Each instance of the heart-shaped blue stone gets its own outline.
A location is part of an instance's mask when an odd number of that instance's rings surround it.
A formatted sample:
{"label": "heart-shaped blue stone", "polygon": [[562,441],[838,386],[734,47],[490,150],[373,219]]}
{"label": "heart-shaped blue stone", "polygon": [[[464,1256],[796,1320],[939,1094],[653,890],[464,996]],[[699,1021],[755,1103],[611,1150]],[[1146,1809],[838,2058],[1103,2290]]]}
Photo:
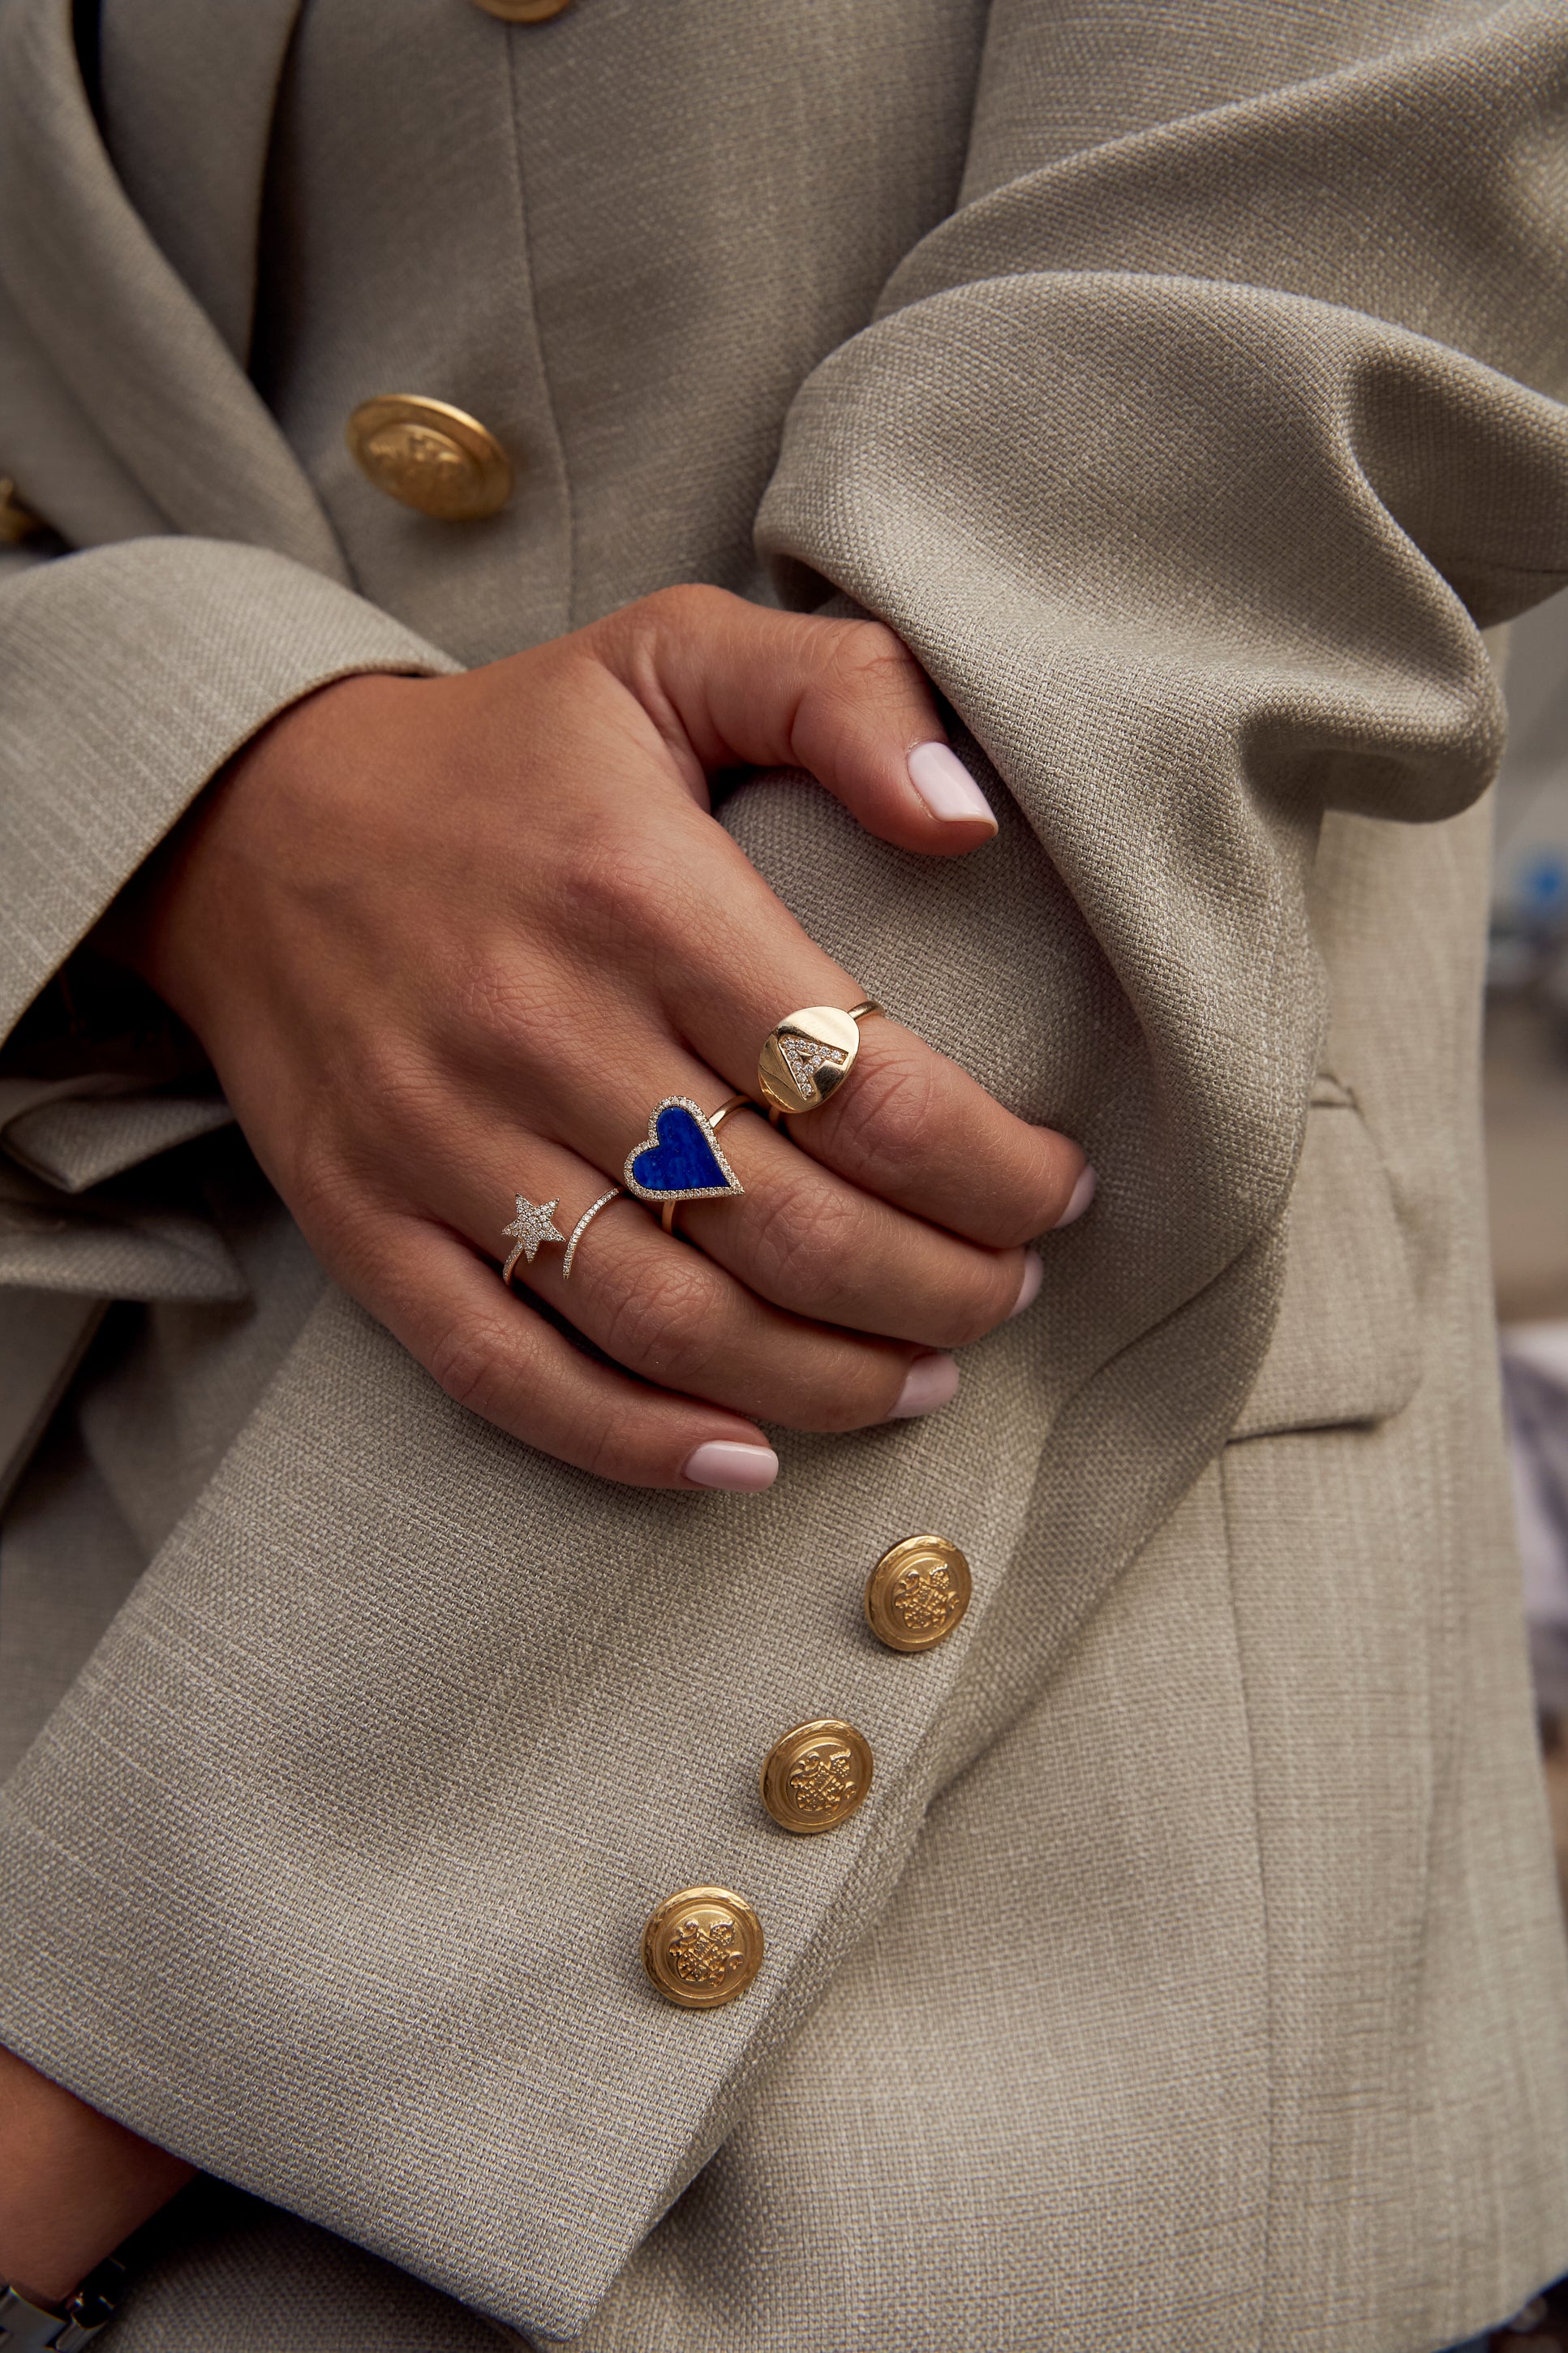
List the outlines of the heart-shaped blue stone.
{"label": "heart-shaped blue stone", "polygon": [[721,1159],[708,1122],[695,1106],[680,1099],[661,1103],[651,1117],[647,1143],[628,1156],[624,1173],[628,1187],[638,1195],[662,1199],[740,1193],[743,1189]]}

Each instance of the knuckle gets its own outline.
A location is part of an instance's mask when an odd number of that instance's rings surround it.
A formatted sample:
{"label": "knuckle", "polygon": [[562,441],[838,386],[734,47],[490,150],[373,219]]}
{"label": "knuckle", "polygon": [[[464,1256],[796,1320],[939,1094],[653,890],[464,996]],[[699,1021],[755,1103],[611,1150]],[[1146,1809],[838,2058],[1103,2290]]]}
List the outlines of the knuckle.
{"label": "knuckle", "polygon": [[877,1425],[887,1419],[901,1388],[905,1375],[905,1363],[869,1346],[839,1348],[830,1366],[824,1369],[801,1402],[794,1426],[830,1435]]}
{"label": "knuckle", "polygon": [[334,1231],[353,1187],[337,1139],[313,1124],[293,1138],[287,1186],[288,1205],[306,1236]]}
{"label": "knuckle", "polygon": [[710,1362],[713,1278],[700,1256],[679,1245],[678,1253],[659,1253],[616,1302],[604,1326],[599,1344],[616,1360],[671,1387],[698,1377]]}
{"label": "knuckle", "polygon": [[[455,983],[451,1005],[454,1030],[465,1055],[475,1054],[487,1065],[501,1064],[515,1074],[525,1077],[568,1064],[572,1046],[580,1034],[580,1019],[518,962],[500,954],[476,954],[467,962]],[[417,1114],[420,1098],[409,1095],[409,1111]],[[444,1130],[437,1125],[434,1140],[440,1141]]]}
{"label": "knuckle", "polygon": [[647,841],[637,828],[580,828],[560,862],[555,880],[561,902],[596,960],[607,954],[643,949],[663,937],[673,894]]}
{"label": "knuckle", "polygon": [[426,1367],[442,1390],[457,1404],[488,1419],[496,1419],[506,1391],[505,1348],[501,1327],[489,1318],[467,1318],[450,1324],[434,1341],[426,1357]]}
{"label": "knuckle", "polygon": [[1017,1295],[1017,1282],[1009,1276],[1000,1275],[994,1270],[985,1270],[952,1299],[931,1345],[950,1348],[965,1345],[983,1338],[1005,1321]]}
{"label": "knuckle", "polygon": [[902,687],[918,676],[918,669],[909,650],[891,628],[880,622],[872,620],[842,623],[830,657],[830,669],[841,685],[858,693],[871,688]]}
{"label": "knuckle", "polygon": [[594,1476],[624,1483],[635,1478],[633,1450],[627,1445],[626,1433],[607,1418],[600,1418],[581,1436],[579,1459],[582,1468]]}
{"label": "knuckle", "polygon": [[359,1044],[352,1068],[342,1071],[339,1095],[346,1103],[374,1106],[373,1114],[364,1120],[356,1145],[368,1162],[384,1157],[389,1144],[404,1147],[412,1140],[438,1141],[446,1132],[443,1081],[417,1050],[395,1037],[384,1040],[373,1035]]}
{"label": "knuckle", "polygon": [[891,1174],[904,1175],[923,1157],[936,1111],[933,1070],[925,1060],[902,1056],[880,1057],[855,1072],[855,1080],[828,1108],[835,1121],[832,1140],[835,1162],[856,1179]]}
{"label": "knuckle", "polygon": [[700,627],[710,623],[716,614],[727,608],[731,600],[725,592],[711,584],[693,582],[672,584],[653,593],[647,601],[668,625]]}
{"label": "knuckle", "polygon": [[864,1239],[862,1214],[853,1198],[835,1190],[787,1180],[775,1185],[758,1203],[751,1239],[753,1279],[781,1302],[828,1321],[850,1294],[844,1270],[853,1265]]}

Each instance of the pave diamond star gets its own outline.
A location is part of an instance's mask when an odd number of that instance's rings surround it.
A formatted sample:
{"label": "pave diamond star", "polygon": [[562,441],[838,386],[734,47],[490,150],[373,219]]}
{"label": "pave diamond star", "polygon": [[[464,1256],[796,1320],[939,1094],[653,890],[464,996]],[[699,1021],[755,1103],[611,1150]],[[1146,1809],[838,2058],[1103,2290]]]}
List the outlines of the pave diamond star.
{"label": "pave diamond star", "polygon": [[539,1247],[547,1242],[564,1242],[566,1238],[554,1225],[553,1218],[560,1198],[537,1206],[523,1196],[516,1196],[516,1218],[502,1230],[504,1236],[516,1241],[529,1264],[532,1264]]}

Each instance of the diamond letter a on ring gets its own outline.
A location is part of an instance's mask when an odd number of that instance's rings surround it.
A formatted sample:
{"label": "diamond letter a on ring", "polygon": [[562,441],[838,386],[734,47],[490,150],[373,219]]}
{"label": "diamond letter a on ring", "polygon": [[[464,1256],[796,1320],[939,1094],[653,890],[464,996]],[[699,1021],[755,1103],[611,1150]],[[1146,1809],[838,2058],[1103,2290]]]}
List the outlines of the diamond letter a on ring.
{"label": "diamond letter a on ring", "polygon": [[840,1049],[784,1033],[779,1039],[780,1050],[803,1096],[810,1099],[818,1072],[825,1069],[839,1070],[845,1066],[847,1057]]}

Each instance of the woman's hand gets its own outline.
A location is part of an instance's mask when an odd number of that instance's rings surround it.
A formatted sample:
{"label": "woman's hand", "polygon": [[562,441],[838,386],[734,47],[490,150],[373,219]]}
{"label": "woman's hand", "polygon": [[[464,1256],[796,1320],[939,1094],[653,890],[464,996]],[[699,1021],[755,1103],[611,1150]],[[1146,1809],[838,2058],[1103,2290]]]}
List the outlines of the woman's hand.
{"label": "woman's hand", "polygon": [[1073,1144],[1006,1113],[971,1078],[889,1020],[868,1021],[852,1080],[786,1135],[737,1112],[721,1138],[744,1195],[682,1210],[692,1249],[634,1200],[615,1203],[588,1228],[567,1284],[553,1246],[516,1273],[626,1371],[594,1362],[502,1287],[495,1270],[515,1194],[558,1205],[563,1233],[620,1173],[659,1098],[687,1094],[707,1111],[753,1088],[762,1039],[794,1008],[860,999],[861,986],[809,939],[708,811],[706,773],[738,763],[805,767],[880,838],[932,856],[972,850],[994,830],[986,804],[947,748],[924,681],[904,647],[880,626],[778,615],[710,589],[667,590],[574,635],[451,680],[362,676],[323,689],[284,713],[236,760],[150,870],[121,921],[121,946],[202,1039],[251,1145],[324,1265],[461,1401],[519,1438],[600,1475],[650,1486],[768,1484],[777,1465],[757,1420],[839,1431],[944,1403],[957,1383],[948,1351],[1005,1319],[1038,1279],[1023,1246],[1067,1213],[1085,1165]]}

